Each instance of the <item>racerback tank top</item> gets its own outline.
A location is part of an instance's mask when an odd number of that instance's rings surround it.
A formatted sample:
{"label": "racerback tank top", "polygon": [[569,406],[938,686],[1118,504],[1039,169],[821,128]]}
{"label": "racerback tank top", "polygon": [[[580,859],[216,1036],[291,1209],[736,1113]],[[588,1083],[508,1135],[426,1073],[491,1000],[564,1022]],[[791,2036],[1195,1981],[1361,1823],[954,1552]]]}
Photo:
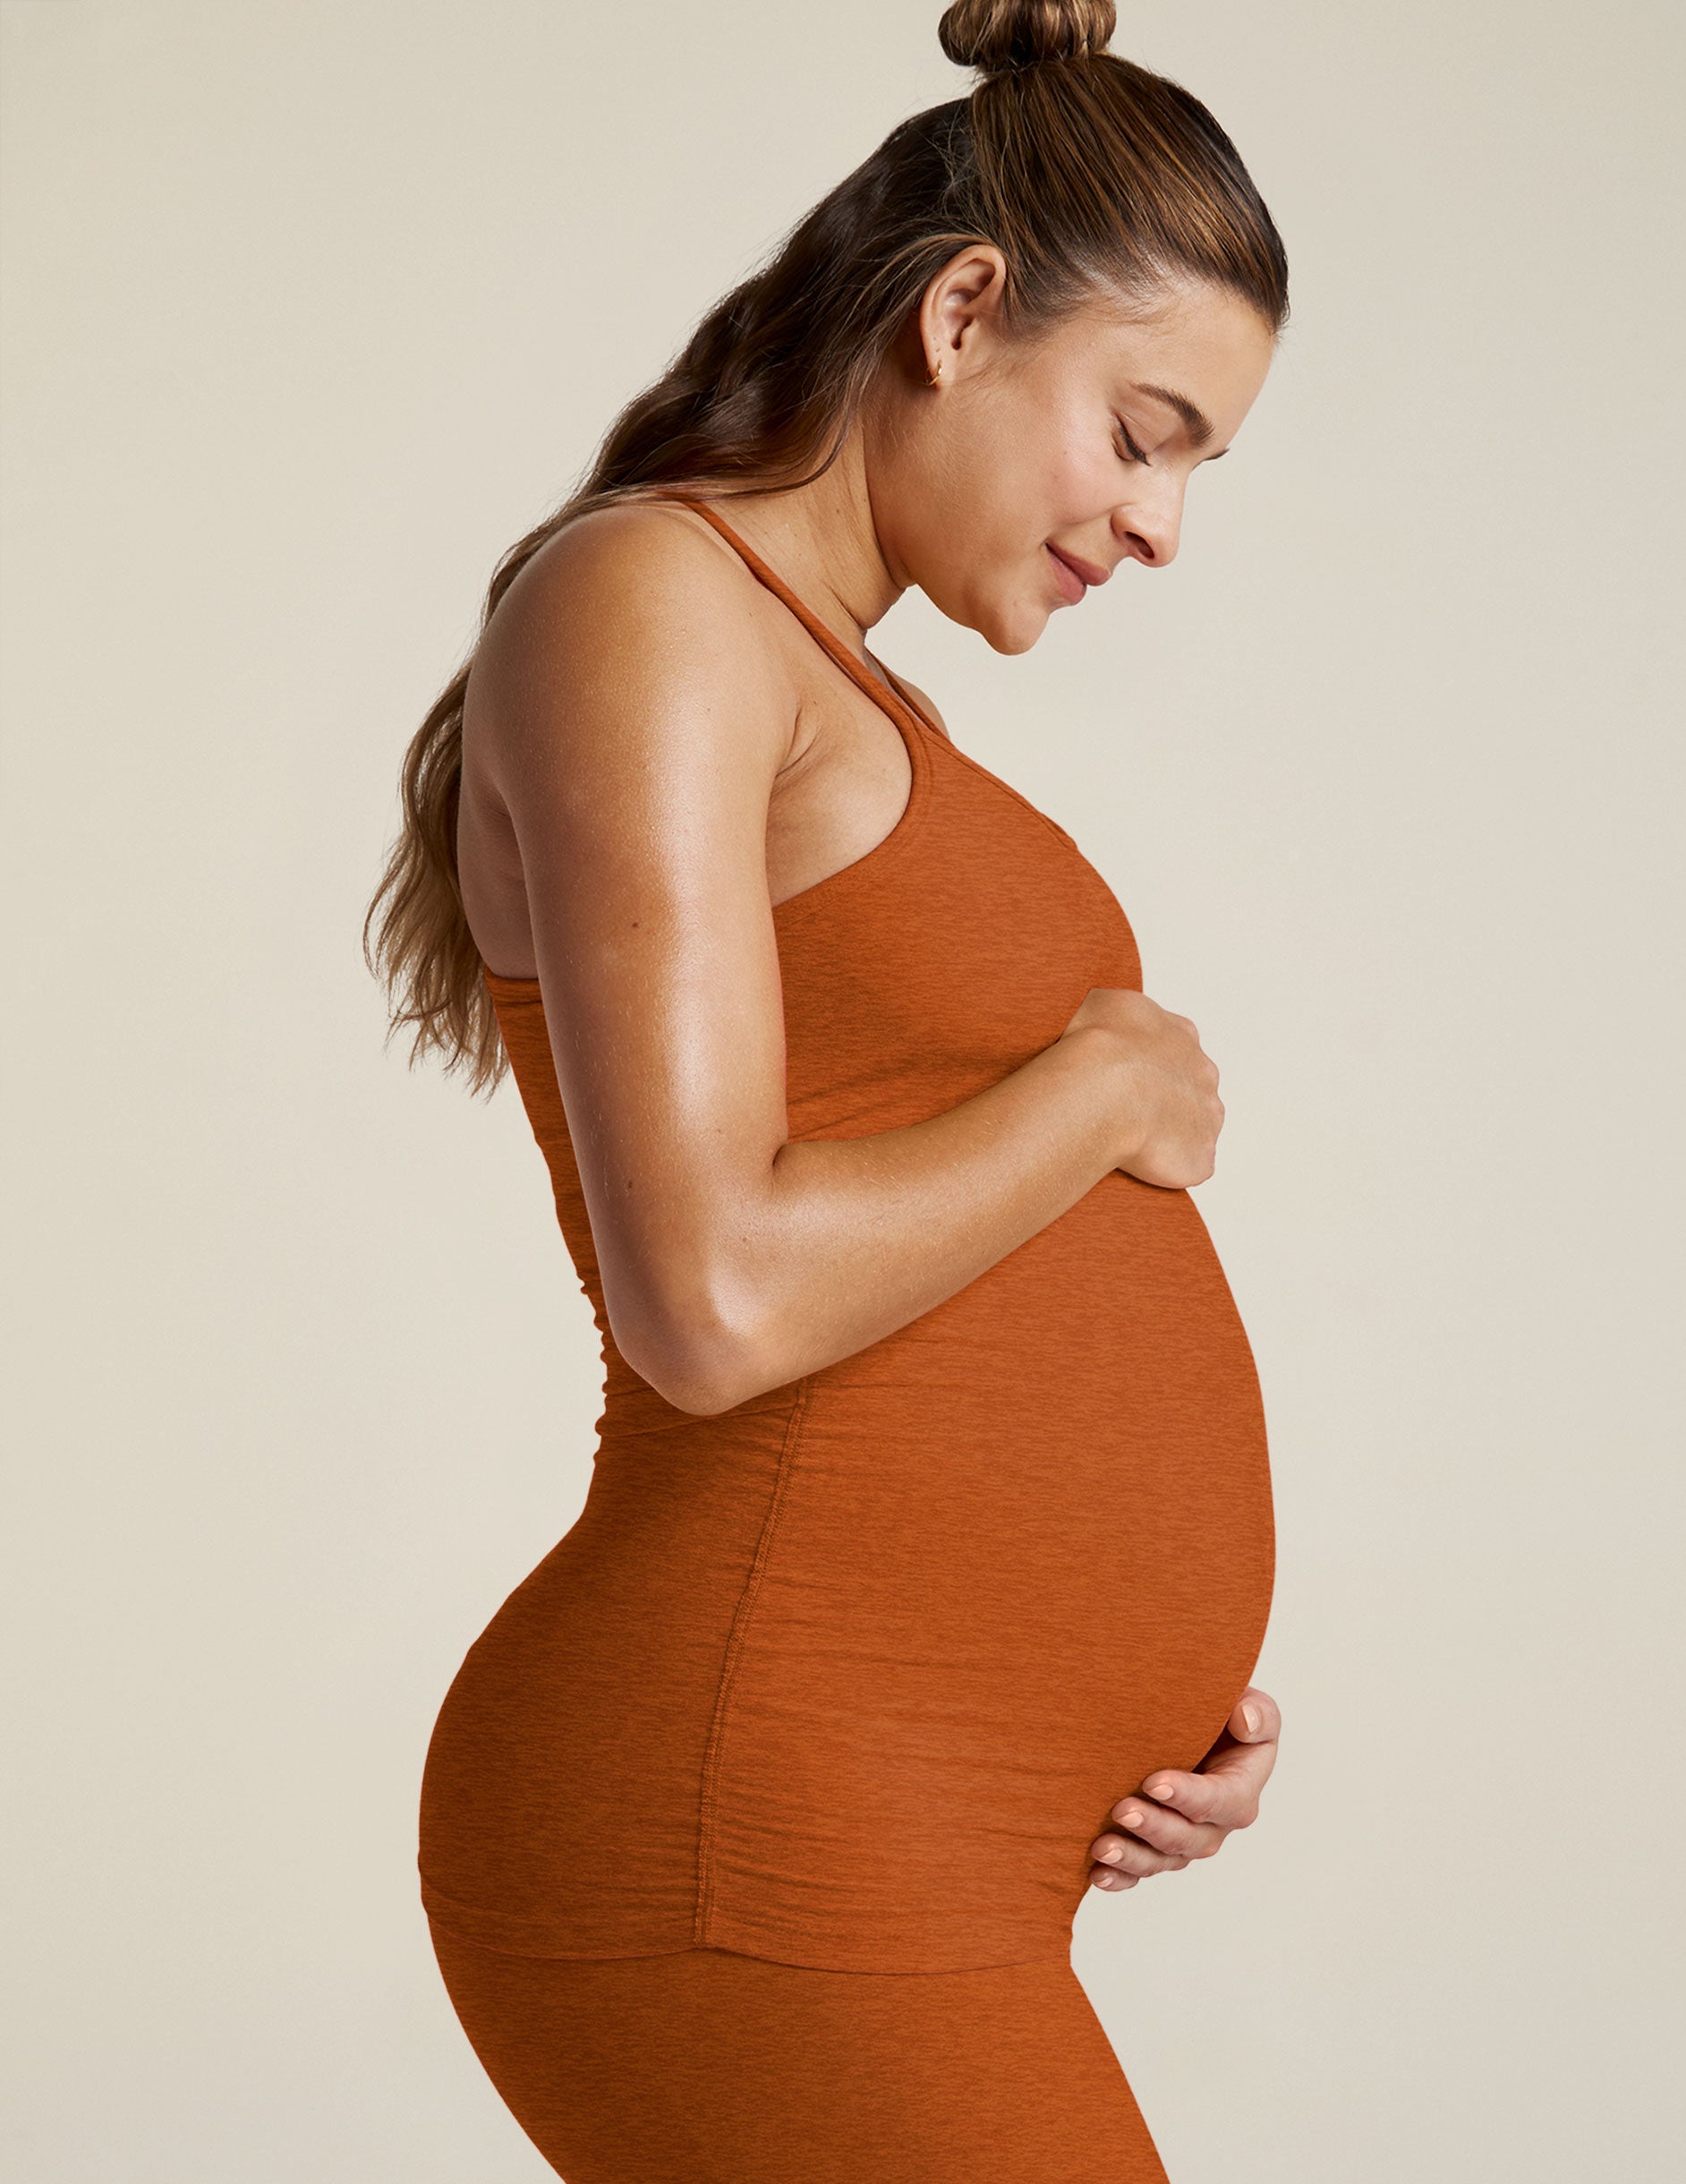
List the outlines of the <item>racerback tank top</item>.
{"label": "racerback tank top", "polygon": [[[709,1418],[670,1406],[616,1351],[536,978],[484,977],[602,1349],[605,1385],[592,1481],[578,1522],[511,1596],[469,1652],[439,1713],[422,1786],[422,1900],[437,1924],[497,1949],[553,1957],[642,1956],[709,1945],[801,1966],[875,1971],[949,1970],[1064,1955],[1107,1810],[1156,1767],[1193,1768],[1214,1743],[1255,1666],[1270,1610],[1274,1548],[1266,1439],[1251,1352],[1194,1200],[1112,1171],[1064,1214],[940,1306],[857,1353]],[[771,909],[783,986],[790,1139],[866,1137],[943,1113],[1005,1077],[1057,1038],[1092,985],[1141,986],[1136,942],[1113,893],[1064,829],[959,749],[848,651],[711,507],[676,494],[704,517],[903,735],[913,776],[905,812],[874,849]]]}

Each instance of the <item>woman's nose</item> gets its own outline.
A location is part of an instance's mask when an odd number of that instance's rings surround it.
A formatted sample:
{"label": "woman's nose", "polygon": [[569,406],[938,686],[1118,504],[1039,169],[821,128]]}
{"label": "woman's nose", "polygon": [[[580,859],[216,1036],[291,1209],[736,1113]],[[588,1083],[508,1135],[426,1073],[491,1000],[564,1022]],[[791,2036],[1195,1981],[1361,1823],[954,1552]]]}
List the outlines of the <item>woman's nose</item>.
{"label": "woman's nose", "polygon": [[1183,494],[1179,482],[1173,487],[1169,482],[1163,493],[1155,497],[1140,496],[1117,510],[1112,526],[1128,556],[1148,567],[1162,567],[1173,560],[1179,549]]}

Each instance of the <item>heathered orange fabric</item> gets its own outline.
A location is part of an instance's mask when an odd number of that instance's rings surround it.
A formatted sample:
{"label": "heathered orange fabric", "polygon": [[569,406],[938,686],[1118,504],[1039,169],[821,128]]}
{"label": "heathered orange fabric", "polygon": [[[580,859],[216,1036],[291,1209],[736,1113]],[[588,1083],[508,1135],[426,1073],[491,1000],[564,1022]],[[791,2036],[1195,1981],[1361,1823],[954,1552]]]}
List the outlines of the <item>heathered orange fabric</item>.
{"label": "heathered orange fabric", "polygon": [[[515,1079],[549,1170],[559,1222],[602,1337],[606,1389],[593,1480],[581,1516],[472,1647],[439,1713],[422,1787],[422,1899],[436,1928],[506,1952],[565,1958],[651,1957],[705,1946],[814,1969],[929,1973],[1063,1958],[1108,1808],[1158,1767],[1192,1768],[1213,1745],[1256,1663],[1270,1609],[1274,1542],[1265,1436],[1253,1361],[1225,1279],[1193,1199],[1112,1171],[1070,1209],[947,1301],[860,1352],[712,1418],[676,1410],[626,1366],[611,1338],[537,981],[487,975]],[[877,849],[773,910],[783,984],[790,1139],[864,1137],[941,1113],[1000,1079],[1055,1040],[1091,986],[1140,987],[1140,963],[1123,910],[1069,834],[882,687],[711,510],[702,511],[898,728],[913,763],[908,806]]]}
{"label": "heathered orange fabric", "polygon": [[499,1955],[435,1929],[433,1939],[449,1997],[483,2067],[519,2124],[567,2184],[1166,2184],[1165,2171],[1121,2069],[1070,1964],[1053,1961],[914,1976],[815,1971],[703,1948],[656,1958],[564,1961]]}

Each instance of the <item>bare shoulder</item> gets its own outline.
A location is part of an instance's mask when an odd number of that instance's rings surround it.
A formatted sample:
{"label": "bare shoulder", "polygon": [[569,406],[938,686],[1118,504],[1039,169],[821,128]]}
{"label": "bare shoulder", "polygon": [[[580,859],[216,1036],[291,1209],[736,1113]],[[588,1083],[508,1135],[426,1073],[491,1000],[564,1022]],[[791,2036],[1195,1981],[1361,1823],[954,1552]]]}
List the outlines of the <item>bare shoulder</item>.
{"label": "bare shoulder", "polygon": [[470,708],[499,746],[509,750],[610,716],[641,722],[653,737],[694,717],[700,700],[715,712],[723,698],[765,718],[789,709],[777,663],[754,638],[760,588],[730,550],[692,512],[670,503],[633,502],[596,509],[570,522],[541,548],[502,596],[481,636],[470,677]]}
{"label": "bare shoulder", "polygon": [[550,538],[522,572],[499,610],[525,584],[533,595],[583,589],[606,597],[624,593],[647,597],[652,606],[683,605],[692,586],[699,584],[718,599],[741,592],[742,566],[700,516],[673,501],[651,499],[614,503],[574,518]]}

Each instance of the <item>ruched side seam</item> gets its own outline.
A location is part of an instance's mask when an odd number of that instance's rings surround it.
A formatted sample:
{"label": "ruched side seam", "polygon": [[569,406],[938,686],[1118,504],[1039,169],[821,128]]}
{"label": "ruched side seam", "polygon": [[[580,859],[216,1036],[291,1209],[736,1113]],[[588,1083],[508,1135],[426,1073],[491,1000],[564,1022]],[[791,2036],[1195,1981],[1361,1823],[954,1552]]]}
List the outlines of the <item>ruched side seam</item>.
{"label": "ruched side seam", "polygon": [[812,1381],[808,1377],[801,1380],[787,1427],[767,1510],[728,1638],[702,1766],[699,1821],[697,1882],[694,1931],[696,1946],[710,1944],[714,1889],[714,1835],[727,1730],[736,1675],[747,1640],[757,1595],[771,1550],[789,1477],[794,1468],[801,1423],[806,1410]]}

